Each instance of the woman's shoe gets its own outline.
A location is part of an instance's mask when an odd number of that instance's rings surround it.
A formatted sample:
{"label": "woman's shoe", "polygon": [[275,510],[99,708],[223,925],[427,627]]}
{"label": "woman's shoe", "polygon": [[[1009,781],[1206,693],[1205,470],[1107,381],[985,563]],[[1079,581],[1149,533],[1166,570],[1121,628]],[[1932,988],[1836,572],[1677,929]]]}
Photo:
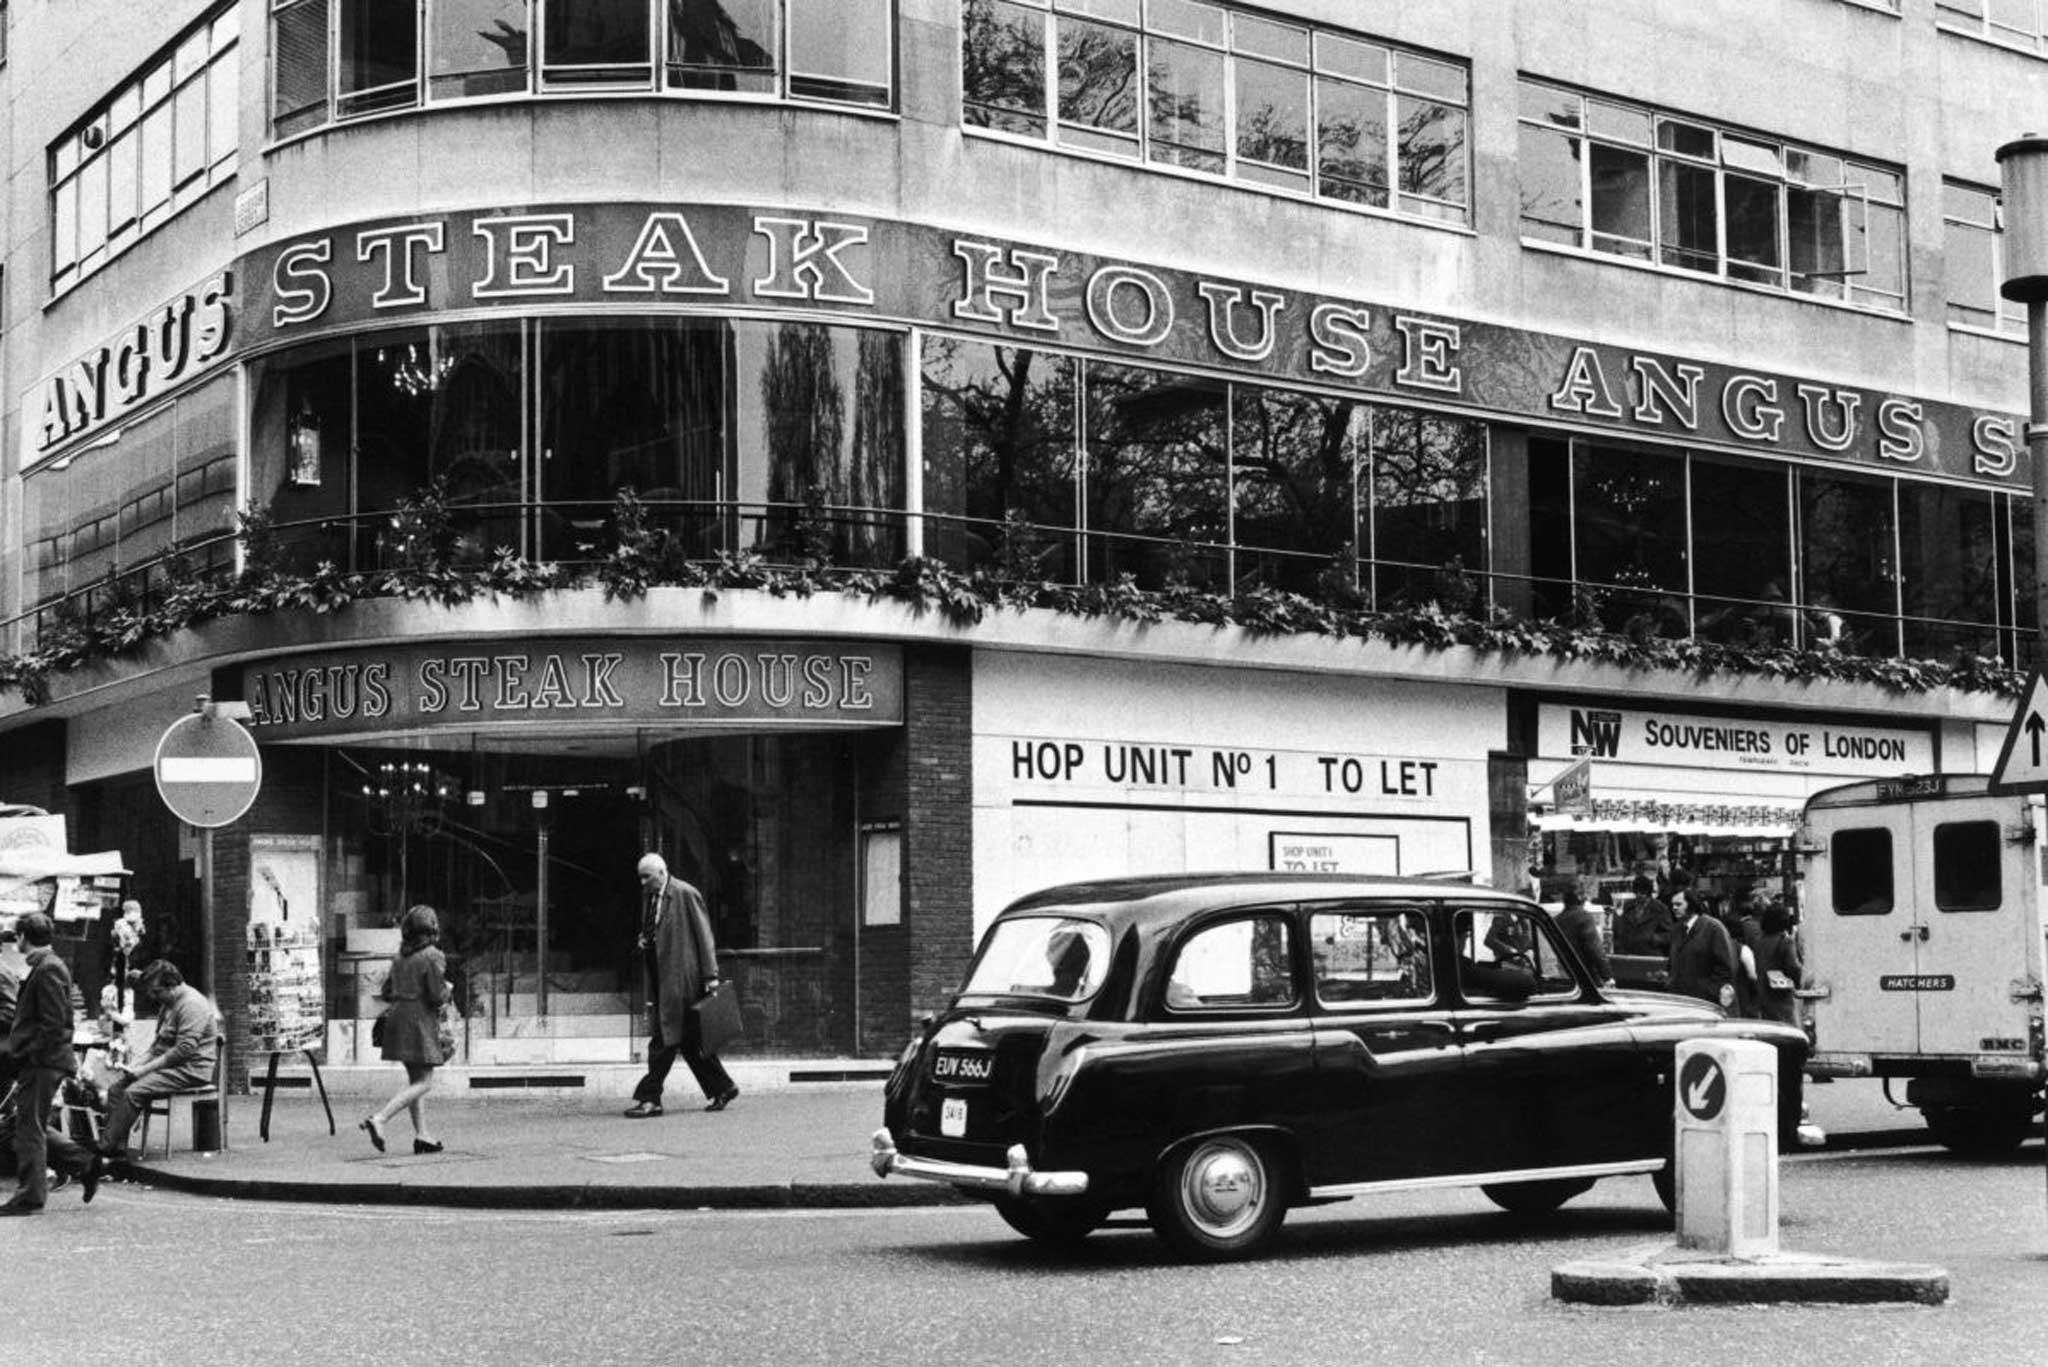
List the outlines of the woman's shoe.
{"label": "woman's shoe", "polygon": [[444,1151],[444,1143],[437,1141],[430,1141],[416,1138],[413,1142],[413,1153],[418,1154],[437,1154]]}
{"label": "woman's shoe", "polygon": [[373,1117],[366,1117],[360,1123],[359,1128],[367,1133],[374,1148],[381,1153],[386,1151],[386,1141],[379,1122]]}

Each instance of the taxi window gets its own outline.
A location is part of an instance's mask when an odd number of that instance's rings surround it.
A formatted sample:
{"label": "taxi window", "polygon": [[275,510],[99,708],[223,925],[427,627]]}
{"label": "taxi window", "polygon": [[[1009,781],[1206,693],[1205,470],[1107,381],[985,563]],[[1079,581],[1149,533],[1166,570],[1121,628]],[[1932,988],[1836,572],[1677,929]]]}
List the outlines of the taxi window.
{"label": "taxi window", "polygon": [[1174,1011],[1235,1010],[1293,1005],[1299,998],[1293,967],[1291,928],[1287,919],[1275,913],[1233,919],[1203,928],[1184,941],[1175,956],[1166,991],[1166,1006]]}
{"label": "taxi window", "polygon": [[1891,830],[1882,827],[1846,829],[1836,832],[1830,842],[1832,909],[1840,915],[1887,915],[1893,910],[1894,900]]}
{"label": "taxi window", "polygon": [[1457,913],[1455,942],[1460,994],[1468,1001],[1510,1001],[1575,995],[1581,987],[1568,965],[1558,934],[1545,918],[1521,909],[1468,909]]}
{"label": "taxi window", "polygon": [[1095,923],[1067,917],[1022,917],[998,922],[991,931],[963,990],[964,994],[1029,995],[1076,1002],[1093,995],[1106,975],[1111,954],[1108,932]]}
{"label": "taxi window", "polygon": [[1358,907],[1318,912],[1310,917],[1309,930],[1317,1001],[1324,1006],[1364,1002],[1424,1002],[1433,998],[1428,920],[1419,909],[1392,907]]}

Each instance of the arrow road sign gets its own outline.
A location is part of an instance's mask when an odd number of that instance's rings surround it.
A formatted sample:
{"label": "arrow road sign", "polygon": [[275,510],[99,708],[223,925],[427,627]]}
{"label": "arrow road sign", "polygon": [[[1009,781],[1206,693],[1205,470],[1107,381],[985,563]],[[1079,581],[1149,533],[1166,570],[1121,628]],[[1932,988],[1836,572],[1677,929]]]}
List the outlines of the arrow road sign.
{"label": "arrow road sign", "polygon": [[1727,1086],[1725,1074],[1717,1061],[1709,1054],[1697,1053],[1687,1058],[1679,1077],[1680,1101],[1692,1115],[1700,1120],[1712,1120],[1719,1114],[1726,1100]]}
{"label": "arrow road sign", "polygon": [[2031,674],[2007,733],[1992,778],[1992,791],[2005,793],[2048,792],[2048,742],[2044,742],[2044,733],[2048,733],[2048,682],[2037,667]]}

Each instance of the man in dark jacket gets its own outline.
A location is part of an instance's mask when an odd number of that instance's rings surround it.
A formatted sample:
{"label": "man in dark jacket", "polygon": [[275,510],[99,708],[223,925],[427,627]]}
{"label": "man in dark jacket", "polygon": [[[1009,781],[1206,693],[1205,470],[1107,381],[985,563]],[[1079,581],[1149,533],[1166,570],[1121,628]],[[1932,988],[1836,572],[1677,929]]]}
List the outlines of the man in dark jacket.
{"label": "man in dark jacket", "polygon": [[1556,924],[1598,982],[1604,985],[1612,985],[1613,977],[1598,919],[1587,906],[1583,885],[1575,881],[1565,888],[1563,894],[1563,908],[1556,918]]}
{"label": "man in dark jacket", "polygon": [[1713,916],[1704,915],[1694,893],[1685,888],[1672,894],[1672,910],[1679,923],[1670,952],[1668,990],[1717,1004],[1726,1012],[1736,1008],[1738,962],[1733,942],[1725,926]]}
{"label": "man in dark jacket", "polygon": [[84,1201],[93,1200],[102,1171],[101,1160],[63,1134],[48,1129],[52,1109],[64,1083],[78,1070],[73,1043],[72,983],[69,970],[52,948],[53,926],[48,916],[36,911],[22,916],[17,927],[30,969],[21,987],[9,1041],[21,1082],[15,1130],[18,1188],[11,1200],[0,1205],[0,1216],[40,1214],[48,1197],[48,1167],[53,1161],[60,1169],[80,1176]]}
{"label": "man in dark jacket", "polygon": [[639,862],[637,873],[643,891],[639,947],[646,953],[650,1022],[648,1070],[633,1091],[634,1104],[624,1112],[628,1118],[648,1118],[662,1115],[662,1088],[679,1053],[708,1099],[707,1111],[723,1111],[739,1093],[717,1056],[701,1048],[696,1016],[689,1008],[718,984],[715,944],[704,900],[695,887],[671,875],[662,856],[648,852]]}
{"label": "man in dark jacket", "polygon": [[1633,881],[1633,899],[1618,917],[1614,933],[1614,953],[1668,958],[1674,927],[1670,909],[1654,895],[1654,883],[1647,875],[1638,874]]}

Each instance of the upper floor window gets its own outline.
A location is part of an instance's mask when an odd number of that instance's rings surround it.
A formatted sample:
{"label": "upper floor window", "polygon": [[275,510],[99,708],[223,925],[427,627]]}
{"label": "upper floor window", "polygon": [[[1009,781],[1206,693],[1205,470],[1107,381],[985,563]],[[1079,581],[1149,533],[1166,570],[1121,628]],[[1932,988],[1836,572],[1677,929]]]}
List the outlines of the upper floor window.
{"label": "upper floor window", "polygon": [[1943,185],[1944,262],[1949,323],[2024,336],[2027,316],[2023,304],[2001,298],[1999,288],[2003,275],[1999,193],[1993,190],[1951,181]]}
{"label": "upper floor window", "polygon": [[1895,312],[1905,311],[1906,274],[1904,184],[1901,172],[1813,148],[1726,130],[1690,119],[1526,80],[1520,83],[1521,230],[1524,236],[1727,279]]}
{"label": "upper floor window", "polygon": [[965,0],[963,7],[963,119],[970,126],[1246,181],[1320,198],[1463,224],[1470,218],[1467,66],[1329,29],[1242,12],[1200,0],[1058,0]]}
{"label": "upper floor window", "polygon": [[48,148],[53,285],[60,289],[93,272],[235,172],[238,137],[238,19],[232,4],[218,8],[186,32]]}
{"label": "upper floor window", "polygon": [[2038,54],[2043,51],[2044,37],[2048,37],[2048,0],[1936,0],[1936,15],[1939,26]]}
{"label": "upper floor window", "polygon": [[529,93],[664,90],[811,100],[885,108],[893,101],[893,0],[273,0],[272,134],[283,138],[328,122],[443,101]]}

